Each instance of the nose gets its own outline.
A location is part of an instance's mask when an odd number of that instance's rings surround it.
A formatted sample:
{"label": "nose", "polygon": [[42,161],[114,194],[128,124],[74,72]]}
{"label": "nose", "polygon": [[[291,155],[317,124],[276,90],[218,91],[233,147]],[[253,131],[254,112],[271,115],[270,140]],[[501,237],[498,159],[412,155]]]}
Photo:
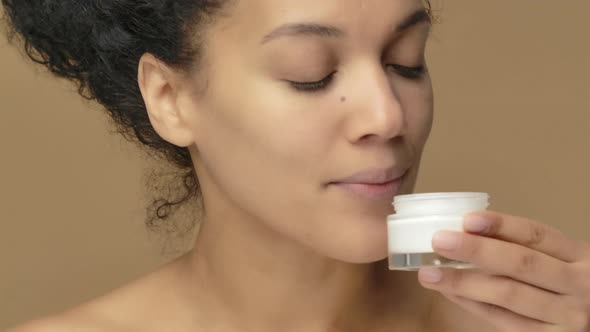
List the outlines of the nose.
{"label": "nose", "polygon": [[365,69],[360,82],[362,82],[361,87],[355,94],[356,98],[351,115],[348,120],[348,137],[351,142],[368,141],[388,141],[405,135],[407,130],[407,123],[399,94],[384,68],[380,67],[370,70]]}

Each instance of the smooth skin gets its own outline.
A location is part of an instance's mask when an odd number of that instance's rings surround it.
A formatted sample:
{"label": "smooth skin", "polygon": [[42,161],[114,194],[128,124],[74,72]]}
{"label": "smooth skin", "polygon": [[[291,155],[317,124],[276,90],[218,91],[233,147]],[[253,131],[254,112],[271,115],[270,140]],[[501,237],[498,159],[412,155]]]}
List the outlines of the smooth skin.
{"label": "smooth skin", "polygon": [[479,269],[461,271],[457,270],[430,268],[419,271],[419,278],[424,286],[440,292],[450,300],[471,312],[485,319],[503,331],[590,332],[590,246],[586,243],[570,238],[554,228],[530,219],[490,211],[471,214],[464,222],[464,232],[439,232],[434,236],[433,245],[438,253],[446,257],[474,263]]}
{"label": "smooth skin", "polygon": [[[390,272],[386,265],[386,215],[393,213],[390,199],[370,200],[342,190],[331,182],[371,167],[407,170],[400,193],[412,193],[417,176],[421,155],[431,129],[433,117],[433,90],[424,57],[431,24],[420,15],[425,5],[419,0],[236,0],[206,31],[204,56],[191,73],[179,72],[146,53],[140,61],[138,80],[153,127],[167,141],[190,149],[204,197],[205,215],[193,250],[149,275],[100,298],[63,313],[24,325],[14,331],[177,331],[336,332],[369,331],[438,332],[537,331],[585,332],[590,309],[588,246],[551,231],[535,245],[527,241],[532,225],[540,229],[540,224],[508,216],[494,217],[488,233],[462,235],[458,249],[439,251],[443,255],[477,263],[481,270],[444,272],[439,283],[426,283],[426,273]],[[565,309],[543,315],[539,300],[550,303],[560,300]],[[549,257],[559,248],[576,248],[577,257]],[[566,293],[552,297],[538,287],[553,286]],[[507,287],[519,293],[518,298],[502,297]],[[485,301],[515,312],[492,309]],[[529,318],[542,318],[550,321],[534,322]]]}

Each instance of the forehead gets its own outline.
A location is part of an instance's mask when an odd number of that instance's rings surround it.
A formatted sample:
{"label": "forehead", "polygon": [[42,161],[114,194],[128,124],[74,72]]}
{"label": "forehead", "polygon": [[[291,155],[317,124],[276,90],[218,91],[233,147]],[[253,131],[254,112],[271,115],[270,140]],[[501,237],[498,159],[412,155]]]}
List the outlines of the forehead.
{"label": "forehead", "polygon": [[409,15],[426,5],[424,0],[235,0],[226,14],[222,17],[219,24],[220,30],[240,35],[240,38],[260,38],[278,26],[290,23],[312,23],[327,24],[338,27],[352,35],[356,34],[365,35],[370,31],[381,31],[393,28]]}

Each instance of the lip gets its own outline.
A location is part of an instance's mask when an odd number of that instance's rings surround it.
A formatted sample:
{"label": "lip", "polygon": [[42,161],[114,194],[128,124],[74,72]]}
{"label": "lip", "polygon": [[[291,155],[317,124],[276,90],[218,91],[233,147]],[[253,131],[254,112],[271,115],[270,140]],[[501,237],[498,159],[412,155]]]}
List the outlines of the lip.
{"label": "lip", "polygon": [[345,190],[358,196],[374,200],[392,199],[399,191],[408,168],[403,169],[392,167],[387,168],[374,168],[365,170],[354,174],[348,177],[335,181],[328,184]]}

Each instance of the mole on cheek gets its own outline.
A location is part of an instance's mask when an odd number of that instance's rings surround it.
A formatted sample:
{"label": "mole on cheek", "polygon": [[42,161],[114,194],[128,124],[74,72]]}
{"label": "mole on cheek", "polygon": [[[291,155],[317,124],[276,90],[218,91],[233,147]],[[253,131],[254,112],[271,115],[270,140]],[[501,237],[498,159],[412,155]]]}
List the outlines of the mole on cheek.
{"label": "mole on cheek", "polygon": [[345,102],[346,101],[346,97],[344,96],[343,95],[340,99],[341,102]]}

